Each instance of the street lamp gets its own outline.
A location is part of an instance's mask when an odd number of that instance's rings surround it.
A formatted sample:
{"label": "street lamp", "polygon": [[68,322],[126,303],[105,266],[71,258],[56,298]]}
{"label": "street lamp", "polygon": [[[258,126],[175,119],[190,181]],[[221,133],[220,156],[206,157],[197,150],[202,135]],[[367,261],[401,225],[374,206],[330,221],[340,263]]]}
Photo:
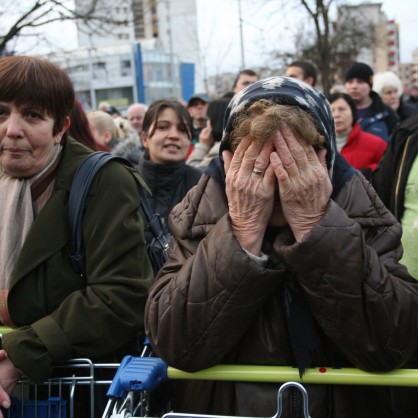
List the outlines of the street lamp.
{"label": "street lamp", "polygon": [[243,22],[241,8],[241,0],[238,0],[239,17],[240,27],[240,34],[241,54],[241,64],[243,70],[245,67],[244,45],[243,36]]}

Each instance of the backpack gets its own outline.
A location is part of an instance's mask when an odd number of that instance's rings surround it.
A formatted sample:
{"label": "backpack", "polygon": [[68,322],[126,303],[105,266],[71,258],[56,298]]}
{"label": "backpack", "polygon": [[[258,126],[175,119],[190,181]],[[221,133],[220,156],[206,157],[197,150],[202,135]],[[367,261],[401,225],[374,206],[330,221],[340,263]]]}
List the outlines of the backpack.
{"label": "backpack", "polygon": [[[129,167],[134,168],[129,161],[121,157],[117,157],[107,152],[98,151],[91,154],[81,163],[76,172],[71,185],[69,197],[69,221],[72,234],[72,249],[69,256],[74,270],[78,273],[85,275],[85,256],[82,232],[82,227],[85,203],[86,198],[92,181],[99,170],[111,160],[118,161]],[[168,249],[171,236],[168,230],[162,222],[158,213],[153,213],[150,207],[146,191],[135,176],[134,177],[138,187],[141,203],[142,214],[144,222],[151,232],[152,236],[151,242],[146,242],[147,252],[151,262],[153,270],[155,276],[168,258]]]}

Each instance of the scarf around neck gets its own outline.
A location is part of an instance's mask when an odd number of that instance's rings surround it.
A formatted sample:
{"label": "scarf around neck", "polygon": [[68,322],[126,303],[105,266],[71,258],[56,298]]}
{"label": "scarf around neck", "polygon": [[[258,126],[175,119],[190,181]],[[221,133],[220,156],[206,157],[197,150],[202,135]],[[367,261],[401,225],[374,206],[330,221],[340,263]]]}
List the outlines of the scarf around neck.
{"label": "scarf around neck", "polygon": [[31,185],[35,182],[39,181],[43,176],[48,174],[51,168],[57,160],[60,154],[62,147],[61,145],[55,145],[52,150],[45,167],[40,172],[33,176],[28,178],[18,178],[10,176],[2,170],[0,172],[0,321],[3,325],[14,326],[10,318],[7,305],[7,298],[12,272],[17,259],[25,241],[34,220],[34,210],[31,191]]}

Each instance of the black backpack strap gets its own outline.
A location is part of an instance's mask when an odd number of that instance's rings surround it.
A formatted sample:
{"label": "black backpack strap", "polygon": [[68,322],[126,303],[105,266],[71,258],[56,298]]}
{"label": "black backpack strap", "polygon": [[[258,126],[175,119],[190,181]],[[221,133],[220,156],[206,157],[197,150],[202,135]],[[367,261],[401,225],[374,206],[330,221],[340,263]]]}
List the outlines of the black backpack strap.
{"label": "black backpack strap", "polygon": [[68,208],[69,214],[69,220],[72,236],[72,249],[70,255],[70,259],[74,269],[78,273],[85,274],[85,257],[82,233],[82,225],[86,198],[90,188],[91,183],[96,174],[100,169],[104,165],[110,160],[114,158],[110,153],[98,151],[91,154],[81,163],[77,170],[73,179],[70,191]]}
{"label": "black backpack strap", "polygon": [[141,205],[147,226],[153,236],[153,240],[151,242],[147,242],[147,251],[150,258],[154,273],[155,276],[164,263],[168,258],[168,252],[171,235],[166,224],[164,224],[159,213],[153,213],[149,204],[147,195],[144,189],[140,186]]}
{"label": "black backpack strap", "polygon": [[143,211],[147,225],[153,236],[155,238],[160,242],[161,237],[164,237],[168,232],[167,228],[163,224],[159,215],[160,214],[153,213],[151,209],[146,191],[140,186],[139,189],[141,200],[141,207]]}
{"label": "black backpack strap", "polygon": [[[82,231],[83,218],[85,206],[85,202],[93,179],[98,171],[111,160],[116,160],[121,162],[128,167],[133,167],[129,161],[121,157],[115,156],[107,152],[98,151],[91,154],[81,163],[77,170],[73,179],[70,191],[68,207],[69,215],[69,220],[72,236],[72,248],[69,256],[74,270],[78,273],[85,274],[85,255]],[[167,255],[168,243],[167,238],[168,232],[162,223],[161,219],[158,214],[153,213],[149,204],[147,193],[137,177],[133,176],[135,180],[139,190],[141,206],[145,219],[153,237],[158,241],[166,259]]]}

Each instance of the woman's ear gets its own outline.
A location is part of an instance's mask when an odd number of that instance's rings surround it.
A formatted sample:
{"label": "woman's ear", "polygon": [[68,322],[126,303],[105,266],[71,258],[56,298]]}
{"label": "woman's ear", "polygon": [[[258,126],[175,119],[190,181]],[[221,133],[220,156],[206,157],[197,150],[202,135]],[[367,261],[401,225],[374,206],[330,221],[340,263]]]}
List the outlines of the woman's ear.
{"label": "woman's ear", "polygon": [[113,136],[111,131],[106,130],[103,135],[105,144],[107,146],[112,139]]}
{"label": "woman's ear", "polygon": [[65,133],[69,128],[71,124],[71,122],[69,116],[67,116],[65,120],[64,125],[61,131],[56,134],[54,139],[54,143],[57,144],[61,143],[62,138]]}
{"label": "woman's ear", "polygon": [[147,132],[142,131],[141,136],[140,138],[142,143],[145,148],[148,148],[149,147],[148,142],[148,137],[146,133]]}

